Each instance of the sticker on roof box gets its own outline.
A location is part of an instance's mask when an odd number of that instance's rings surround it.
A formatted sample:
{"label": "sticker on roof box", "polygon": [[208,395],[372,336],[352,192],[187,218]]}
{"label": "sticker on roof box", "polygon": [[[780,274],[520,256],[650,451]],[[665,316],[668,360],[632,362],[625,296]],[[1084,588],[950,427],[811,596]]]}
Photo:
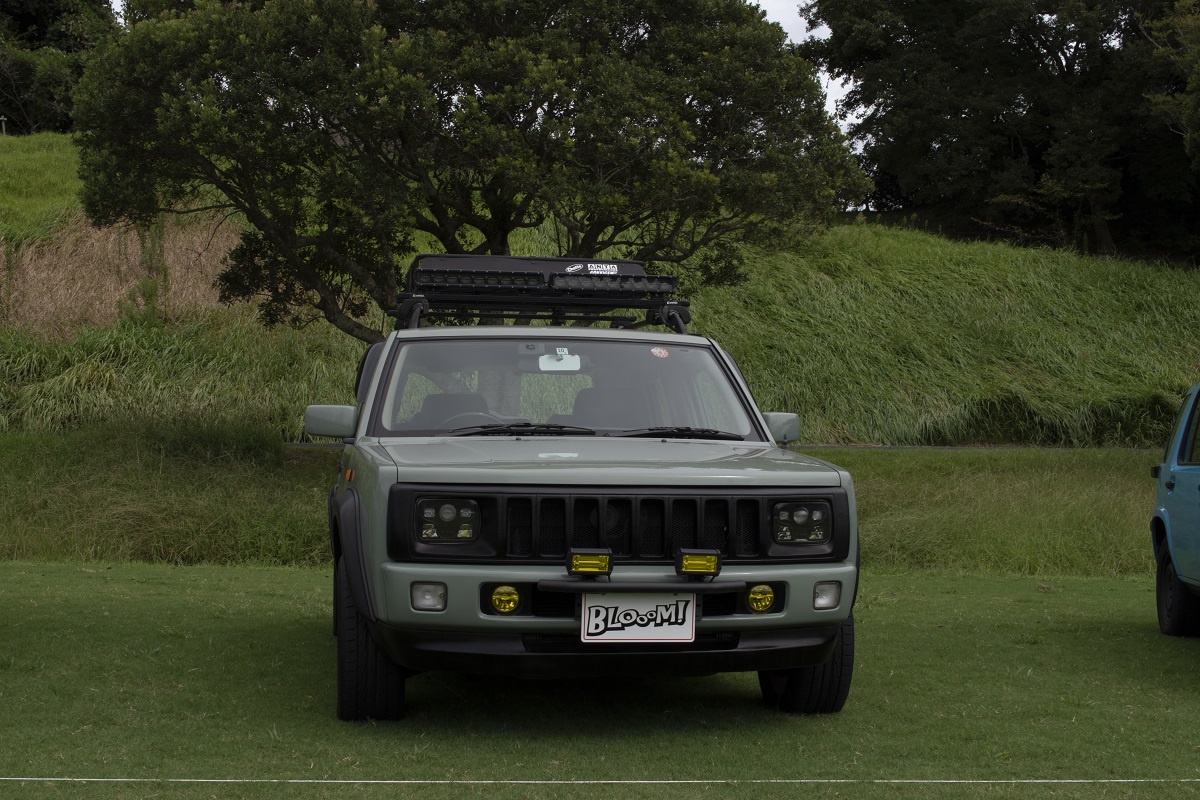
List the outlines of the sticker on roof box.
{"label": "sticker on roof box", "polygon": [[669,357],[670,353],[666,348],[660,347],[655,347],[650,350],[652,355],[656,357],[661,359],[665,359]]}
{"label": "sticker on roof box", "polygon": [[588,275],[616,275],[619,271],[619,267],[615,264],[593,263],[578,263],[570,265],[566,268],[566,272],[573,273],[586,271]]}

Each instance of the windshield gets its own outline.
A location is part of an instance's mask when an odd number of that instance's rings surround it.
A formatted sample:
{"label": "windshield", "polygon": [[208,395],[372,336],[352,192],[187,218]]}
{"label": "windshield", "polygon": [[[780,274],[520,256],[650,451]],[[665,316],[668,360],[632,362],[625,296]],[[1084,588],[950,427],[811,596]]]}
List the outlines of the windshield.
{"label": "windshield", "polygon": [[382,436],[471,435],[608,435],[664,429],[663,437],[759,439],[743,401],[711,348],[635,341],[505,337],[416,341],[403,344],[392,362],[390,373],[382,383],[372,433]]}

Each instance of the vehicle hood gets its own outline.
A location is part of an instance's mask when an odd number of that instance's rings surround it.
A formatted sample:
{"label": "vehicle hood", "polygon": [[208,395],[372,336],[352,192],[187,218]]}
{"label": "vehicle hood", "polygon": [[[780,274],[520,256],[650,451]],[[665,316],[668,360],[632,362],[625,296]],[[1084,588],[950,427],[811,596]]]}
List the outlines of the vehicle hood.
{"label": "vehicle hood", "polygon": [[724,442],[607,437],[531,437],[441,437],[425,439],[381,440],[376,446],[397,467],[397,480],[426,482],[516,484],[542,483],[547,484],[769,486],[842,486],[844,473],[826,462],[765,443]]}

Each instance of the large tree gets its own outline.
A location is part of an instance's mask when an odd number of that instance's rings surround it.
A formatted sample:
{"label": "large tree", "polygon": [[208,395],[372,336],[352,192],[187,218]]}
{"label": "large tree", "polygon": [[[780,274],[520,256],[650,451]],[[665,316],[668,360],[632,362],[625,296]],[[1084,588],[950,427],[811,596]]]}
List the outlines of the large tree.
{"label": "large tree", "polygon": [[1067,242],[1100,252],[1112,252],[1115,238],[1163,238],[1182,230],[1173,243],[1186,248],[1196,212],[1196,175],[1185,168],[1181,143],[1147,101],[1148,93],[1177,91],[1181,74],[1167,59],[1157,58],[1145,25],[1167,9],[1164,0],[815,0],[802,8],[810,25],[827,24],[831,37],[808,45],[810,54],[837,76],[854,79],[846,110],[860,115],[852,130],[873,167],[893,179],[909,206],[948,206],[1000,230]]}
{"label": "large tree", "polygon": [[98,224],[145,220],[161,212],[216,208],[241,214],[248,225],[220,280],[226,298],[258,297],[268,322],[313,306],[337,327],[369,342],[380,333],[359,321],[365,303],[390,308],[415,236],[448,252],[510,253],[515,232],[535,228],[555,235],[559,254],[585,256],[606,252],[649,261],[681,262],[703,280],[736,272],[737,242],[761,241],[821,222],[864,188],[863,180],[824,102],[814,71],[757,8],[741,0],[424,0],[279,0],[232,3],[199,1],[191,11],[150,14],[97,55],[77,97],[85,208]]}

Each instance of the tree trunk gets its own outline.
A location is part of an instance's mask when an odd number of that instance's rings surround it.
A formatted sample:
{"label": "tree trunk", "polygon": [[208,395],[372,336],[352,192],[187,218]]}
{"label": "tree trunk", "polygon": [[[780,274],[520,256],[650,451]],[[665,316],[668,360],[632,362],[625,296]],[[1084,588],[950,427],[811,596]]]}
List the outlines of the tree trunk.
{"label": "tree trunk", "polygon": [[1093,194],[1089,199],[1090,212],[1094,239],[1094,251],[1099,254],[1106,255],[1115,254],[1117,249],[1109,227],[1104,201]]}

